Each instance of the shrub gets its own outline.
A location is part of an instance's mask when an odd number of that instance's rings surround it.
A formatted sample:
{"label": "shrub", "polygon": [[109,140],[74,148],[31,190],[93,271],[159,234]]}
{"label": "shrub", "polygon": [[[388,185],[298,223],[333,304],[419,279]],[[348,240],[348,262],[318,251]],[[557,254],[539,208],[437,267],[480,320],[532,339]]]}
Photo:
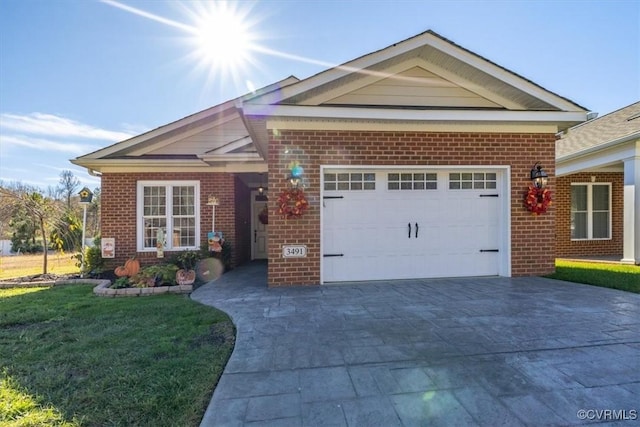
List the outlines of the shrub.
{"label": "shrub", "polygon": [[187,270],[192,270],[196,267],[197,262],[205,256],[201,251],[187,250],[173,255],[170,261],[170,263],[178,266],[179,268]]}
{"label": "shrub", "polygon": [[[92,246],[85,247],[85,256],[84,269],[80,272],[89,276],[90,277],[100,277],[105,270],[105,261],[102,257],[101,248],[101,238],[97,236],[94,240],[94,245]],[[76,260],[76,266],[80,268],[82,264],[82,254],[80,253],[73,256]]]}
{"label": "shrub", "polygon": [[171,286],[176,285],[176,273],[179,269],[177,265],[173,264],[156,264],[158,265],[153,265],[142,268],[138,273],[130,278],[130,282],[132,286],[141,287],[166,286]]}
{"label": "shrub", "polygon": [[112,284],[111,288],[116,289],[125,288],[130,287],[129,277],[120,277]]}

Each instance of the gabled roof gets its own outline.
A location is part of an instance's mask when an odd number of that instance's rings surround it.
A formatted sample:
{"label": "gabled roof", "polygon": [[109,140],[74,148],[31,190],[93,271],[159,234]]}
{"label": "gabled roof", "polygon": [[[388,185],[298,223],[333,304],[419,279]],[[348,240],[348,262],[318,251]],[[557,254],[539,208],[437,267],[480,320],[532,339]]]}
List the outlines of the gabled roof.
{"label": "gabled roof", "polygon": [[[262,105],[297,106],[333,106],[348,107],[373,107],[421,110],[459,110],[480,109],[506,111],[586,112],[585,108],[538,85],[464,48],[429,30],[421,34],[315,75],[285,88],[274,97],[268,94],[247,100],[244,111],[249,114],[260,111]],[[391,85],[403,87],[406,95],[399,101],[384,97],[384,90]],[[425,96],[411,92],[411,88],[419,88]],[[292,114],[290,109],[282,108],[280,112]],[[423,119],[429,119],[429,113],[423,113]],[[584,118],[575,120],[573,125]]]}
{"label": "gabled roof", "polygon": [[105,166],[116,166],[127,167],[141,163],[157,166],[163,165],[170,166],[204,166],[226,162],[264,162],[267,153],[259,153],[255,145],[251,134],[238,110],[237,106],[249,97],[277,90],[284,86],[297,82],[297,78],[292,76],[248,94],[201,111],[126,140],[74,159],[71,162],[99,172]]}
{"label": "gabled roof", "polygon": [[266,165],[268,146],[268,127],[280,120],[313,122],[317,120],[341,126],[344,122],[370,129],[375,125],[408,126],[430,124],[450,129],[452,124],[481,126],[485,129],[495,130],[497,124],[507,124],[517,128],[530,125],[545,132],[555,132],[586,120],[587,110],[579,105],[544,88],[444,38],[431,30],[327,70],[301,81],[294,77],[290,77],[260,90],[213,107],[140,135],[78,158],[71,162],[96,171],[107,169],[111,171],[151,168],[222,168],[227,171],[247,171],[247,165]]}
{"label": "gabled roof", "polygon": [[640,138],[640,101],[595,119],[580,124],[567,130],[556,143],[556,159],[560,160],[610,147],[634,138]]}

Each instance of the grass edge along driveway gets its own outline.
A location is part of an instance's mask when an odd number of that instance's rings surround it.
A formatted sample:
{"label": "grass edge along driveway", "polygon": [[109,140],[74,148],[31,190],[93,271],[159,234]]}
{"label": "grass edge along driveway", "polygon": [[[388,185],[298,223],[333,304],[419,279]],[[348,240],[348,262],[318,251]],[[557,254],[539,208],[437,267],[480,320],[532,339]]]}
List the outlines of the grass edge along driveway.
{"label": "grass edge along driveway", "polygon": [[160,295],[132,298],[104,298],[93,296],[91,285],[67,285],[50,288],[22,288],[0,289],[0,414],[0,425],[46,425],[57,426],[112,425],[191,426],[199,424],[233,348],[236,333],[230,319],[222,312],[199,304],[182,295]]}
{"label": "grass edge along driveway", "polygon": [[563,260],[556,260],[556,273],[545,276],[554,279],[586,284],[632,292],[636,293],[640,293],[640,266],[609,263],[603,263],[583,262]]}

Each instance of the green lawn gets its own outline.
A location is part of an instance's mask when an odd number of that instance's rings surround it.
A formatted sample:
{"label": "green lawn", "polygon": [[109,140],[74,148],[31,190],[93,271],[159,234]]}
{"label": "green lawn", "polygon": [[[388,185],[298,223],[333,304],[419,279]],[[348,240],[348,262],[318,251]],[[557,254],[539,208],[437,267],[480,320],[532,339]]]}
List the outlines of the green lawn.
{"label": "green lawn", "polygon": [[194,302],[184,296],[172,295],[112,299],[93,296],[91,285],[70,285],[51,288],[0,289],[0,426],[194,426],[199,424],[215,386],[232,351],[235,333],[232,323],[224,313]]}
{"label": "green lawn", "polygon": [[556,260],[556,272],[548,277],[555,279],[587,284],[604,287],[618,289],[631,292],[640,293],[640,266],[600,263],[579,262],[562,260]]}

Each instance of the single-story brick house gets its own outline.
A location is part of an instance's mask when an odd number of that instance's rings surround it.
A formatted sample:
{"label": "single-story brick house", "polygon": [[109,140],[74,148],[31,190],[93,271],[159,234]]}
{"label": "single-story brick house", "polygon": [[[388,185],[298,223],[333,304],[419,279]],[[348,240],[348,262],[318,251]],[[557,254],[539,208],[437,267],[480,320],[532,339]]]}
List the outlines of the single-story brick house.
{"label": "single-story brick house", "polygon": [[564,131],[556,145],[556,217],[557,237],[556,256],[561,257],[583,257],[606,256],[617,258],[626,263],[640,264],[640,101],[603,116],[583,123]]}
{"label": "single-story brick house", "polygon": [[[539,275],[554,271],[556,205],[542,215],[532,215],[523,205],[523,197],[531,183],[531,169],[538,163],[549,176],[548,189],[556,191],[556,134],[587,120],[588,110],[434,33],[429,31],[300,81],[293,76],[258,91],[208,109],[71,161],[102,177],[102,237],[116,238],[114,266],[135,254],[144,262],[156,262],[156,231],[161,228],[167,237],[164,250],[169,253],[201,246],[211,228],[215,210],[208,202],[216,196],[215,227],[232,244],[235,264],[258,258],[268,258],[268,285],[301,285],[363,280],[492,275],[508,276]],[[291,195],[292,175],[300,180],[308,206],[302,215],[286,218],[278,212],[282,196]],[[260,188],[268,188],[268,201],[257,193]],[[269,221],[263,220],[265,204]]]}

